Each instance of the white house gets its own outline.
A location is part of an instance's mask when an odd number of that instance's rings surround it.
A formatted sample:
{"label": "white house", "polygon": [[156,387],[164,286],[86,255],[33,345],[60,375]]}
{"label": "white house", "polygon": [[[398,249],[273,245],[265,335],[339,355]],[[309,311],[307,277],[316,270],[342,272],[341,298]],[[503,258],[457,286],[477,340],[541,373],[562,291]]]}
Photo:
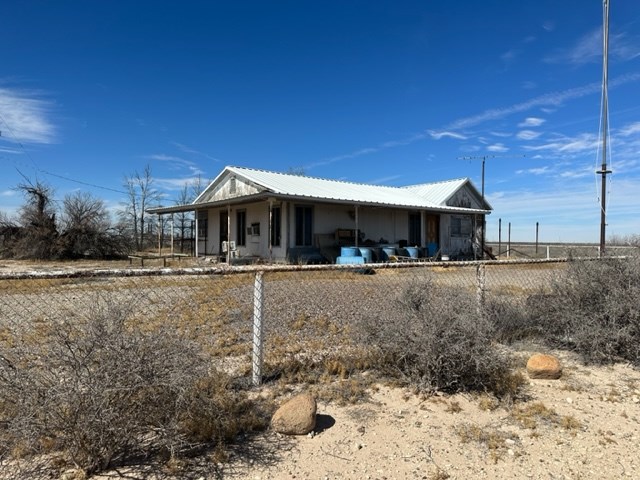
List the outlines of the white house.
{"label": "white house", "polygon": [[422,248],[425,255],[445,254],[455,258],[472,258],[479,255],[485,216],[491,212],[491,207],[467,178],[401,187],[362,184],[230,166],[225,168],[195,200],[192,204],[150,209],[150,213],[162,215],[185,211],[195,211],[196,225],[196,255],[258,259],[274,261],[295,261],[319,254],[331,261],[338,255],[340,246],[416,246]]}

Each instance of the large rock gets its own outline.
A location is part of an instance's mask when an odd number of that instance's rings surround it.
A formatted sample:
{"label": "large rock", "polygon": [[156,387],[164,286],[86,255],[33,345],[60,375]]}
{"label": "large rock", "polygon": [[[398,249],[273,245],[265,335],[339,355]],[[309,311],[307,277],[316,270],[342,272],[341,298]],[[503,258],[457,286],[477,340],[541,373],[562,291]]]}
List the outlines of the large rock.
{"label": "large rock", "polygon": [[559,379],[562,374],[562,368],[560,362],[555,356],[543,354],[534,354],[529,359],[526,366],[529,377],[533,379]]}
{"label": "large rock", "polygon": [[312,395],[305,393],[292,398],[281,406],[274,414],[271,421],[271,426],[276,432],[289,435],[304,435],[309,433],[315,428],[317,404],[315,399]]}

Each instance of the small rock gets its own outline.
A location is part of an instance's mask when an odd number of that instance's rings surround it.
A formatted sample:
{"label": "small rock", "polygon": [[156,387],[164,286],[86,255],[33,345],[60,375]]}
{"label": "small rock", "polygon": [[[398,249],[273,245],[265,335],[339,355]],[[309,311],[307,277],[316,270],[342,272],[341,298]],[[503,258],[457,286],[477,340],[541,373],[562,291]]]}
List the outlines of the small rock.
{"label": "small rock", "polygon": [[279,433],[289,435],[303,435],[311,433],[315,427],[317,406],[315,398],[308,393],[304,393],[297,396],[284,403],[274,414],[271,421],[271,425],[274,430]]}
{"label": "small rock", "polygon": [[562,368],[558,359],[552,355],[540,354],[534,354],[529,359],[526,367],[529,377],[533,379],[559,379],[562,374]]}
{"label": "small rock", "polygon": [[567,397],[569,398],[566,398],[566,402],[569,404],[572,404],[573,403],[573,399],[571,397]]}

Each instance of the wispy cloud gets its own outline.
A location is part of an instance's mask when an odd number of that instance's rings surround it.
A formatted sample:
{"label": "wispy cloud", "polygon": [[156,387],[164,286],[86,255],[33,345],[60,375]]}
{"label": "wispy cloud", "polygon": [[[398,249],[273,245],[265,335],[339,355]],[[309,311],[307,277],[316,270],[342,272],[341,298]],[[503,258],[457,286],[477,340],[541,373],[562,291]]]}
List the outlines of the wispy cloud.
{"label": "wispy cloud", "polygon": [[165,190],[174,191],[178,191],[187,186],[191,186],[203,180],[196,175],[182,178],[160,178],[154,177],[154,182],[160,187]]}
{"label": "wispy cloud", "polygon": [[46,144],[55,143],[56,129],[50,119],[53,103],[43,98],[41,93],[33,91],[5,88],[0,88],[0,130],[4,130],[0,140],[11,142]]}
{"label": "wispy cloud", "polygon": [[490,134],[497,137],[502,138],[508,138],[512,136],[512,133],[507,132],[491,131]]}
{"label": "wispy cloud", "polygon": [[[596,93],[601,92],[601,83],[594,83],[558,92],[547,93],[523,102],[501,108],[489,109],[479,114],[463,118],[456,120],[448,125],[444,130],[463,130],[483,123],[489,121],[501,119],[513,114],[527,111],[533,108],[548,107],[556,107],[562,105],[567,101],[579,98]],[[640,73],[634,73],[617,77],[609,82],[609,88],[614,87],[624,84],[638,81],[640,78]]]}
{"label": "wispy cloud", "polygon": [[203,157],[210,160],[217,162],[221,162],[221,160],[208,154],[178,142],[173,141],[169,142],[176,147],[181,151],[185,153],[191,154]]}
{"label": "wispy cloud", "polygon": [[559,173],[559,178],[570,179],[575,179],[588,177],[594,175],[595,170],[592,166],[586,165],[581,166],[577,167]]}
{"label": "wispy cloud", "polygon": [[517,125],[520,127],[536,127],[541,126],[544,122],[545,124],[545,119],[534,117],[528,117],[522,122]]}
{"label": "wispy cloud", "polygon": [[0,191],[0,196],[7,197],[15,196],[18,193],[14,190],[6,190],[1,192]]}
{"label": "wispy cloud", "polygon": [[[569,48],[558,50],[543,59],[546,63],[567,63],[578,66],[589,63],[600,62],[602,58],[602,28],[596,28],[579,38],[575,45]],[[609,52],[610,56],[622,61],[628,61],[640,56],[640,49],[638,46],[638,39],[629,36],[625,33],[609,34]]]}
{"label": "wispy cloud", "polygon": [[[309,169],[376,153],[389,148],[407,145],[429,137],[435,140],[439,140],[443,138],[452,138],[460,140],[467,140],[470,135],[460,132],[484,123],[501,119],[511,115],[528,111],[535,108],[550,114],[566,102],[601,92],[601,83],[593,83],[557,92],[550,92],[530,99],[526,101],[501,108],[488,109],[478,114],[457,119],[440,129],[432,129],[405,139],[385,142],[374,147],[365,147],[352,152],[331,157],[304,166],[304,168]],[[620,76],[609,81],[609,87],[614,88],[618,86],[639,81],[640,73],[633,73]],[[578,149],[578,143],[570,146],[557,141],[544,145],[524,147],[530,150],[550,150],[554,148],[563,147],[565,151],[574,151]],[[522,127],[533,127],[540,126],[546,120],[536,117],[528,117],[518,125]],[[470,153],[479,151],[480,147],[476,145],[462,145],[459,150]],[[500,136],[500,132],[491,132],[491,135]]]}
{"label": "wispy cloud", "polygon": [[532,140],[538,138],[541,134],[541,132],[538,132],[530,130],[523,130],[519,132],[518,132],[516,136],[518,139],[523,140]]}
{"label": "wispy cloud", "polygon": [[174,170],[182,169],[184,168],[188,169],[191,175],[199,175],[204,173],[196,163],[181,157],[171,155],[163,154],[153,154],[143,157],[149,160],[159,161],[167,163]]}
{"label": "wispy cloud", "polygon": [[520,170],[516,170],[516,174],[524,174],[541,175],[546,174],[551,172],[551,168],[549,166],[546,166],[542,167],[528,169]]}
{"label": "wispy cloud", "polygon": [[22,152],[22,150],[18,148],[6,147],[0,147],[0,152],[4,153],[15,154],[21,154]]}
{"label": "wispy cloud", "polygon": [[512,48],[506,52],[501,55],[500,54],[500,58],[503,62],[507,63],[510,63],[514,61],[522,52],[522,51],[518,49]]}
{"label": "wispy cloud", "polygon": [[490,145],[486,148],[489,152],[498,153],[503,153],[508,151],[510,149],[501,143],[495,143],[497,144]]}
{"label": "wispy cloud", "polygon": [[620,135],[626,137],[631,135],[640,133],[640,122],[636,122],[631,124],[630,124],[622,128],[619,132]]}
{"label": "wispy cloud", "polygon": [[555,30],[555,22],[551,20],[547,20],[542,24],[542,28],[547,31],[550,31],[548,32]]}
{"label": "wispy cloud", "polygon": [[586,133],[573,137],[559,136],[552,141],[538,145],[529,145],[522,147],[525,149],[531,151],[554,151],[560,154],[564,153],[573,154],[588,151],[595,151],[598,146],[599,142],[597,135]]}
{"label": "wispy cloud", "polygon": [[436,140],[439,140],[443,138],[453,138],[462,140],[466,140],[468,136],[452,131],[441,131],[429,130],[428,132],[431,137]]}
{"label": "wispy cloud", "polygon": [[420,140],[427,138],[427,134],[420,133],[404,139],[384,142],[375,147],[368,147],[357,150],[350,153],[339,155],[321,160],[317,162],[305,165],[303,168],[310,169],[320,166],[328,165],[339,161],[356,158],[365,155],[371,154],[394,147],[408,145]]}

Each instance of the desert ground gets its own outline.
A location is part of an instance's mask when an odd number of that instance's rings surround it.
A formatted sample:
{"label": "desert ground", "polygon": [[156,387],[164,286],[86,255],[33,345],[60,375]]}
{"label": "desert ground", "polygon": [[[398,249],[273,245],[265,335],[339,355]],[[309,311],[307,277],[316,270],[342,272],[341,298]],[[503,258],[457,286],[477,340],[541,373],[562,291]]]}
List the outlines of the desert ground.
{"label": "desert ground", "polygon": [[[255,440],[266,444],[279,444],[274,462],[232,457],[230,463],[221,467],[225,478],[242,479],[478,479],[589,479],[640,478],[640,371],[628,365],[587,366],[567,352],[551,352],[561,359],[564,375],[558,380],[529,380],[522,399],[511,405],[497,405],[488,397],[468,394],[421,396],[405,389],[382,386],[372,390],[368,401],[348,406],[318,402],[318,425],[314,433],[306,436],[285,438],[275,433],[268,433]],[[516,354],[523,368],[532,351],[523,349]]]}

